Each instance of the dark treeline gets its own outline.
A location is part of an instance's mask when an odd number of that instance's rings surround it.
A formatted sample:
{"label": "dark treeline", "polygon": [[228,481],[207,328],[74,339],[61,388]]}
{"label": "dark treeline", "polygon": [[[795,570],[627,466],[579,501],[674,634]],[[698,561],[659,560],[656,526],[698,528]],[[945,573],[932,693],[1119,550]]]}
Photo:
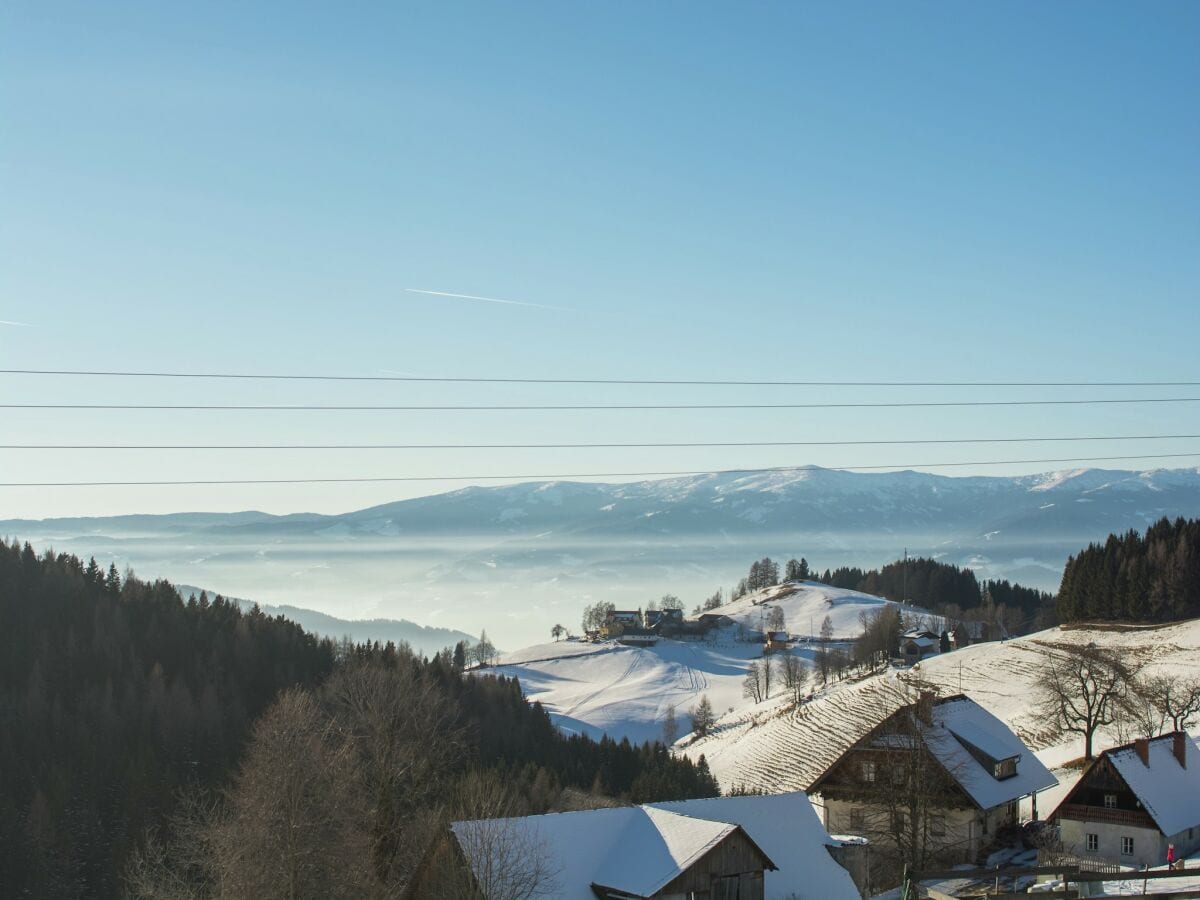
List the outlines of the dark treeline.
{"label": "dark treeline", "polygon": [[1068,558],[1058,596],[1058,611],[1061,621],[1096,620],[1163,621],[1200,616],[1200,520],[1170,519],[1163,518],[1148,528],[1144,536],[1133,530],[1119,536],[1111,534],[1103,544],[1092,544],[1078,555]]}
{"label": "dark treeline", "polygon": [[[717,789],[705,766],[670,757],[662,746],[562,736],[539,705],[526,703],[515,680],[463,676],[450,651],[426,661],[403,647],[355,646],[316,639],[289,621],[203,597],[184,602],[168,582],[148,583],[78,559],[0,542],[0,897],[104,897],[121,895],[124,877],[149,896],[183,879],[191,896],[237,895],[268,896],[246,873],[278,873],[282,837],[267,826],[283,797],[323,797],[328,802],[302,810],[304,829],[326,835],[341,820],[340,853],[309,854],[327,877],[340,865],[359,872],[358,892],[404,883],[410,868],[395,862],[442,827],[447,815],[495,813],[479,796],[504,796],[503,811],[536,812],[571,803],[605,802],[599,796],[640,801],[712,795]],[[365,861],[357,870],[347,859],[353,845]],[[314,892],[327,881],[310,871]],[[337,788],[323,796],[312,780]]]}
{"label": "dark treeline", "polygon": [[167,582],[146,583],[65,555],[36,555],[30,547],[0,542],[0,805],[0,896],[113,896],[119,866],[146,827],[161,821],[184,783],[214,784],[229,771],[240,753],[250,724],[286,685],[316,683],[333,669],[333,649],[290,623],[240,611],[222,600],[185,603]]}
{"label": "dark treeline", "polygon": [[[841,567],[818,574],[804,558],[788,560],[782,570],[782,581],[816,580],[829,585],[863,592],[897,601],[907,600],[950,620],[966,619],[997,622],[1013,633],[1047,627],[1055,624],[1053,595],[1004,580],[979,581],[972,570],[920,557],[888,563],[879,569]],[[752,563],[747,577],[740,580],[730,597],[736,600],[747,593],[778,584],[781,579],[781,565],[767,557]]]}
{"label": "dark treeline", "polygon": [[980,582],[972,570],[926,558],[917,557],[888,563],[880,569],[865,570],[851,567],[826,570],[819,580],[832,586],[852,589],[898,601],[905,600],[952,620],[965,619],[995,622],[1005,626],[1009,632],[1016,633],[1054,625],[1054,595],[1004,580],[987,580]]}

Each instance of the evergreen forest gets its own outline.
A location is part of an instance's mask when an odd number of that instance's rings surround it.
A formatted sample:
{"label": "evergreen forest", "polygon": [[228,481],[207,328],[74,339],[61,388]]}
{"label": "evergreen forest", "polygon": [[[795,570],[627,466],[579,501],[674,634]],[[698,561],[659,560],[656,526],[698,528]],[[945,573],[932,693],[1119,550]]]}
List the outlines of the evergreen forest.
{"label": "evergreen forest", "polygon": [[1164,518],[1151,525],[1144,534],[1132,530],[1120,535],[1111,535],[1102,544],[1094,543],[1067,561],[1058,596],[1058,616],[1063,623],[1084,620],[1114,620],[1134,622],[1161,622],[1200,616],[1200,519]]}
{"label": "evergreen forest", "polygon": [[671,757],[660,743],[641,745],[562,734],[539,705],[526,702],[516,681],[475,672],[464,678],[462,648],[425,659],[403,646],[321,641],[290,621],[202,595],[183,600],[169,582],[149,582],[66,555],[0,542],[0,896],[42,898],[141,896],[271,896],[278,884],[308,885],[297,896],[400,895],[414,876],[424,847],[438,842],[451,819],[716,795],[717,787],[704,764]]}

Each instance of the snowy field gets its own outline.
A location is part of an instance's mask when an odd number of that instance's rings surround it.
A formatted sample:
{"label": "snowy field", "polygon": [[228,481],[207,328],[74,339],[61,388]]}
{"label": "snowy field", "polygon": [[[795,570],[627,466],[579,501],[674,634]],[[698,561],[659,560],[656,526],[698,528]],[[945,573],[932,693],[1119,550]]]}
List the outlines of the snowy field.
{"label": "snowy field", "polygon": [[668,706],[675,705],[680,735],[690,731],[686,712],[705,694],[718,715],[747,702],[742,696],[742,685],[748,661],[761,657],[761,644],[737,642],[732,631],[712,643],[662,640],[652,648],[627,647],[611,642],[593,644],[571,641],[538,645],[504,658],[494,673],[518,677],[528,699],[540,701],[560,728],[598,738],[605,733],[617,739],[626,737],[635,742],[661,738]]}
{"label": "snowy field", "polygon": [[[743,716],[750,710],[777,709],[782,700],[782,683],[774,686],[775,697],[756,706],[741,693],[748,662],[762,657],[761,643],[738,641],[739,627],[715,630],[709,639],[698,641],[660,640],[653,648],[626,647],[612,642],[593,644],[575,641],[540,644],[502,657],[494,672],[519,678],[527,698],[540,701],[562,729],[598,737],[604,734],[637,742],[660,738],[668,706],[675,706],[681,736],[691,731],[686,713],[706,694],[717,716]],[[848,638],[861,632],[860,618],[894,603],[866,594],[809,582],[798,585],[783,585],[752,594],[716,609],[750,630],[760,631],[774,606],[782,608],[789,632],[808,636],[810,623],[817,633],[826,614],[830,617],[835,638]],[[811,666],[815,648],[801,640],[791,650]],[[912,615],[926,615],[924,610],[912,609]]]}

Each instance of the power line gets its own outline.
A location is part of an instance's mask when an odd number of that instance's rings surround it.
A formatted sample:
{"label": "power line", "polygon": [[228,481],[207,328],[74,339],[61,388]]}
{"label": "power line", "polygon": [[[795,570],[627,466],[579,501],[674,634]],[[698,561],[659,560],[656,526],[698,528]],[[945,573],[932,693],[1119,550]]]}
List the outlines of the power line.
{"label": "power line", "polygon": [[0,449],[17,450],[435,450],[550,449],[633,449],[656,448],[716,448],[919,445],[1109,441],[1200,439],[1200,434],[1179,435],[1077,436],[871,440],[815,441],[675,442],[584,443],[468,444],[358,444],[0,444]]}
{"label": "power line", "polygon": [[150,378],[356,382],[452,383],[598,385],[798,387],[1137,387],[1200,386],[1200,381],[1072,381],[1050,382],[1017,381],[1001,382],[971,381],[785,381],[723,380],[578,378],[568,379],[511,377],[460,377],[377,375],[368,376],[313,374],[170,372],[145,371],[0,369],[0,374],[12,375]]}
{"label": "power line", "polygon": [[623,472],[483,475],[376,476],[278,479],[242,479],[56,482],[20,483],[0,483],[0,488],[46,487],[170,486],[299,484],[517,480],[557,480],[585,478],[673,477],[699,475],[726,475],[808,471],[872,471],[896,469],[939,468],[969,466],[1042,464],[1163,459],[1189,457],[1200,458],[1200,452],[1167,454],[1043,459],[975,461],[894,464],[863,466],[845,466],[832,469],[811,465],[746,469]]}
{"label": "power line", "polygon": [[624,410],[752,410],[862,408],[973,407],[1164,403],[1200,402],[1200,397],[1148,398],[969,401],[747,404],[640,404],[496,405],[400,405],[226,404],[0,404],[0,409],[83,410],[221,411],[245,410],[250,411],[589,411]]}

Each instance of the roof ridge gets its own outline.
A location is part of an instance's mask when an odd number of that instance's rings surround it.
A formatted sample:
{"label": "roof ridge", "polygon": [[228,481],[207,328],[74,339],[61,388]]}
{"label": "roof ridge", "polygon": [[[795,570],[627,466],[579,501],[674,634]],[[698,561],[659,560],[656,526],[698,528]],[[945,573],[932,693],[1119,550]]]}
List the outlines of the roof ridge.
{"label": "roof ridge", "polygon": [[[672,870],[663,874],[656,874],[652,889],[648,893],[655,893],[663,888],[733,832],[741,829],[740,825],[715,819],[694,816],[654,807],[648,804],[642,804],[631,808],[641,812],[670,853],[668,840],[655,816],[663,816],[718,826],[715,834],[696,844],[684,857],[677,859],[671,854]],[[607,850],[598,868],[597,875],[604,873],[608,868],[613,857],[623,846],[619,838]],[[624,891],[618,884],[603,884],[597,880],[602,886]]]}
{"label": "roof ridge", "polygon": [[1125,751],[1135,751],[1138,741],[1145,740],[1151,744],[1157,741],[1164,740],[1169,738],[1173,740],[1176,734],[1182,734],[1191,739],[1190,735],[1186,730],[1179,729],[1169,732],[1165,732],[1157,736],[1146,738],[1138,738],[1130,742],[1103,750],[1097,757],[1109,754],[1113,754]]}

